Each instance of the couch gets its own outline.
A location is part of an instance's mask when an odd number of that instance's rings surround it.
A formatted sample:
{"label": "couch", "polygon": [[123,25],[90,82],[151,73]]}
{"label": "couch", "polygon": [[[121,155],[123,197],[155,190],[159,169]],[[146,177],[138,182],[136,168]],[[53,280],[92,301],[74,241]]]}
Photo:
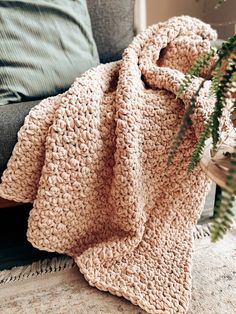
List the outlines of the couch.
{"label": "couch", "polygon": [[[134,10],[135,0],[122,0],[118,1],[112,0],[87,0],[87,4],[91,21],[94,39],[96,43],[101,63],[111,62],[120,59],[124,50],[132,40],[133,36],[135,35],[134,22]],[[17,140],[17,132],[23,124],[25,118],[31,109],[39,103],[42,99],[34,99],[33,101],[29,101],[17,103],[12,103],[0,106],[0,176],[4,170],[10,157],[15,144]],[[10,201],[0,198],[0,208],[6,208],[14,206],[20,206],[16,202]]]}

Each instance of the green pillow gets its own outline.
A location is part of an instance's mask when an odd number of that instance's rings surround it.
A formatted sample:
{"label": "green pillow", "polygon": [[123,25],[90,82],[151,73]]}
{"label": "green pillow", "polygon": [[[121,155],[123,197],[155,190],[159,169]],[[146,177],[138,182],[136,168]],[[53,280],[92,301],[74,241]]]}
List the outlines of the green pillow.
{"label": "green pillow", "polygon": [[5,0],[0,0],[0,106],[9,103],[43,98],[60,93],[66,90],[81,73],[98,64],[99,60],[97,49],[92,34],[90,19],[87,8],[86,0]]}

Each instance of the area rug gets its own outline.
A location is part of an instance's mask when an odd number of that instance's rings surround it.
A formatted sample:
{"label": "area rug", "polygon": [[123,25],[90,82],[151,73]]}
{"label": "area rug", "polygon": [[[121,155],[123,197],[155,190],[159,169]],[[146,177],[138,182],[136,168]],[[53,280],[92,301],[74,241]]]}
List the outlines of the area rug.
{"label": "area rug", "polygon": [[[88,285],[88,284],[71,258],[62,256],[62,257],[49,260],[40,261],[28,266],[21,267],[17,267],[13,270],[0,272],[0,314],[39,314],[44,313],[69,314],[92,314],[96,313],[103,314],[117,314],[121,313],[130,314],[144,314],[145,312],[125,299],[117,297],[105,292],[100,291]],[[224,239],[214,244],[211,243],[208,235],[208,228],[197,227],[195,235],[192,277],[193,275],[192,299],[190,305],[189,314],[235,314],[236,302],[236,229],[231,230]]]}

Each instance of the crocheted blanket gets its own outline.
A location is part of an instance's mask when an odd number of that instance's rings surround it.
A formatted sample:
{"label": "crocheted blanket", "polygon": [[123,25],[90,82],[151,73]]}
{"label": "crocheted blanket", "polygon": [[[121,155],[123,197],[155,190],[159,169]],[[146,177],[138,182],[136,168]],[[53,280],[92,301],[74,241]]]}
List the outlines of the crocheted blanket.
{"label": "crocheted blanket", "polygon": [[208,185],[207,177],[198,166],[189,176],[186,172],[188,163],[199,134],[214,102],[208,95],[209,84],[205,84],[197,102],[197,108],[192,116],[192,124],[171,165],[167,166],[168,153],[181,121],[183,113],[202,78],[196,78],[186,92],[175,98],[185,73],[202,52],[210,48],[210,40],[215,39],[216,33],[206,24],[194,18],[182,16],[152,26],[137,36],[125,51],[121,61],[99,66],[88,71],[75,81],[71,88],[63,94],[44,100],[31,110],[18,134],[18,140],[3,176],[0,191],[1,197],[21,202],[34,202],[29,216],[27,238],[38,249],[68,254],[73,257],[90,285],[119,296],[123,296],[149,313],[187,313],[191,288],[192,230],[201,212]]}

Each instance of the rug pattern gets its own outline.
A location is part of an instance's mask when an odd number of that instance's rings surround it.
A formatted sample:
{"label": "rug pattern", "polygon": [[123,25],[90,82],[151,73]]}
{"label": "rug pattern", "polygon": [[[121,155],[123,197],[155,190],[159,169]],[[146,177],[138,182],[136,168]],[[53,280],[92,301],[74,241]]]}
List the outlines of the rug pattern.
{"label": "rug pattern", "polygon": [[[95,313],[104,314],[117,314],[121,313],[130,314],[144,314],[145,312],[125,299],[117,297],[89,286],[72,259],[68,257],[62,257],[49,260],[40,261],[28,266],[18,267],[10,271],[6,271],[0,272],[0,279],[2,283],[0,286],[0,314],[39,314],[44,313],[69,314],[91,314]],[[192,299],[189,314],[235,314],[236,302],[236,229],[230,231],[224,239],[215,244],[211,243],[209,237],[195,238],[194,251]]]}

